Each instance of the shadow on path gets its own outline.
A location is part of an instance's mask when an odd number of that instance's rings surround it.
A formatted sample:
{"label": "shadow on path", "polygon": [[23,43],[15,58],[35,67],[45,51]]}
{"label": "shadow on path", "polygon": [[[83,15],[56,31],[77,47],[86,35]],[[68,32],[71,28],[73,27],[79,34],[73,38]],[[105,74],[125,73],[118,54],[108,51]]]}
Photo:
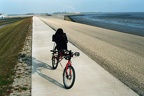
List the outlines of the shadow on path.
{"label": "shadow on path", "polygon": [[64,86],[56,80],[46,75],[41,72],[42,69],[46,69],[53,70],[51,66],[50,65],[40,61],[35,58],[32,58],[32,74],[37,73],[42,77],[49,81],[50,82],[62,88],[64,88]]}

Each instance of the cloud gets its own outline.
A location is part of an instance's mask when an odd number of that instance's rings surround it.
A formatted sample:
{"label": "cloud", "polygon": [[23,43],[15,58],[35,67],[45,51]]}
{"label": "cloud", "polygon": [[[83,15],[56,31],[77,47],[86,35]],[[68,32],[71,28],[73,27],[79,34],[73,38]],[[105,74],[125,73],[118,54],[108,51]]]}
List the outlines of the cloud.
{"label": "cloud", "polygon": [[75,8],[71,6],[66,6],[69,8],[73,10],[74,12],[75,10]]}
{"label": "cloud", "polygon": [[68,11],[66,10],[72,11],[76,11],[76,9],[72,6],[68,5],[70,6],[63,6],[63,11]]}

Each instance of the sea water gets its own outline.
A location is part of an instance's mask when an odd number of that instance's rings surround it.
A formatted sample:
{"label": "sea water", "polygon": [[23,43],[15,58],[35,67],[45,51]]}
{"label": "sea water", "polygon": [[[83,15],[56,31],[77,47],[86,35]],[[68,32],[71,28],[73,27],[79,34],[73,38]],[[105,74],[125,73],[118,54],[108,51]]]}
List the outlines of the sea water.
{"label": "sea water", "polygon": [[127,12],[123,13],[100,13],[90,14],[86,14],[75,16],[71,16],[72,19],[77,22],[86,24],[95,26],[109,29],[114,30],[121,32],[122,32],[126,33],[140,36],[144,36],[144,12]]}

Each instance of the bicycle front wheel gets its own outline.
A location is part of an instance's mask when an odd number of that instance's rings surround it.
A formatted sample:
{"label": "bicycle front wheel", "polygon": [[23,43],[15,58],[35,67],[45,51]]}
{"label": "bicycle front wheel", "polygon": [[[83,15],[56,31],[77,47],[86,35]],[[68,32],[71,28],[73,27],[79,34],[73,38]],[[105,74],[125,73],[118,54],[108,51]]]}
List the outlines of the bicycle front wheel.
{"label": "bicycle front wheel", "polygon": [[63,80],[64,86],[66,89],[70,89],[74,84],[75,80],[75,71],[73,67],[72,66],[68,66],[68,68],[65,68],[63,72]]}
{"label": "bicycle front wheel", "polygon": [[55,69],[56,69],[58,65],[58,61],[56,57],[53,55],[52,58],[52,68]]}

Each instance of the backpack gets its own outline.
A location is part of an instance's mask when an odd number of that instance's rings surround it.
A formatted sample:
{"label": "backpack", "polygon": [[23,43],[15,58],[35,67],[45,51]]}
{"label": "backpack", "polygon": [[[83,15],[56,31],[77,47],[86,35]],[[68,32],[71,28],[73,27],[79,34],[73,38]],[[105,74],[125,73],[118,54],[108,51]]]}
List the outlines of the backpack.
{"label": "backpack", "polygon": [[57,49],[60,50],[67,49],[67,41],[68,43],[67,38],[65,32],[64,34],[56,35],[52,36],[55,37],[53,39],[56,43],[57,45]]}

